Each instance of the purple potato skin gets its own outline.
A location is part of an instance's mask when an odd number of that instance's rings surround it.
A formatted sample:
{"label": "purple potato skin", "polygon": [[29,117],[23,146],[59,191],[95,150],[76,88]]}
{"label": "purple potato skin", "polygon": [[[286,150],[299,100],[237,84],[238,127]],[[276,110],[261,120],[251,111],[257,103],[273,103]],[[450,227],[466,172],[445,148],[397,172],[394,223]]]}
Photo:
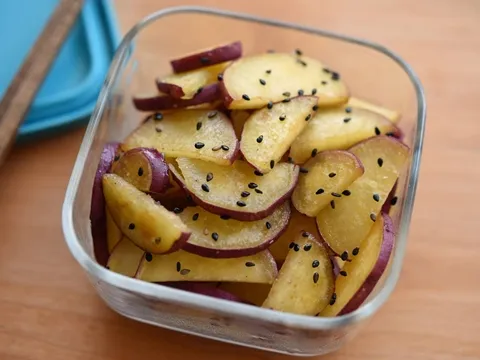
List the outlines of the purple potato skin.
{"label": "purple potato skin", "polygon": [[[248,248],[231,249],[225,250],[210,248],[205,247],[194,244],[188,242],[184,245],[183,250],[203,257],[216,258],[235,258],[247,256],[255,254],[266,249],[276,241],[286,231],[288,224],[288,220],[284,225],[282,229],[274,236],[266,240],[262,243],[254,247]],[[290,219],[291,210],[289,206],[288,209],[289,217]]]}
{"label": "purple potato skin", "polygon": [[103,175],[110,172],[111,167],[120,144],[112,142],[105,145],[102,152],[93,183],[92,192],[90,217],[94,251],[95,258],[100,265],[105,266],[107,263],[109,255],[108,246],[106,238],[106,219],[105,204],[102,181]]}
{"label": "purple potato skin", "polygon": [[267,208],[261,211],[254,213],[241,212],[223,208],[205,202],[199,198],[192,192],[189,191],[186,185],[181,177],[179,177],[177,173],[173,171],[171,171],[174,179],[184,190],[190,194],[194,202],[206,210],[214,214],[221,215],[227,215],[234,219],[241,221],[253,221],[262,219],[270,215],[274,212],[277,207],[281,206],[284,202],[289,200],[293,191],[298,182],[298,172],[295,180],[292,184],[292,187],[285,194],[280,197],[272,204]]}
{"label": "purple potato skin", "polygon": [[398,180],[397,180],[389,194],[385,202],[382,207],[382,212],[387,213],[387,215],[390,211],[392,205],[391,202],[394,197],[397,190]]}
{"label": "purple potato skin", "polygon": [[156,80],[156,85],[159,91],[168,95],[176,99],[181,99],[185,94],[181,86],[174,84],[162,82],[160,80]]}
{"label": "purple potato skin", "polygon": [[385,213],[380,213],[384,220],[383,239],[379,255],[377,260],[373,268],[362,286],[349,301],[340,312],[338,316],[344,315],[354,311],[362,305],[365,300],[373,290],[384,272],[389,262],[395,243],[395,231],[393,223],[389,215]]}
{"label": "purple potato skin", "polygon": [[129,157],[140,152],[147,160],[150,166],[152,174],[152,180],[148,191],[154,193],[161,194],[165,192],[170,186],[169,174],[168,170],[168,166],[164,159],[164,156],[154,148],[148,148],[138,147],[130,150],[124,153],[119,162],[123,161],[127,161]]}
{"label": "purple potato skin", "polygon": [[175,59],[170,62],[174,73],[179,73],[197,69],[237,59],[242,56],[242,43],[239,41],[231,43],[201,52],[177,59]]}
{"label": "purple potato skin", "polygon": [[199,282],[174,282],[170,283],[160,283],[163,285],[186,291],[208,296],[220,299],[236,302],[245,303],[242,299],[231,293],[213,286]]}
{"label": "purple potato skin", "polygon": [[157,111],[175,109],[183,108],[213,102],[220,98],[219,84],[215,83],[207,86],[199,93],[195,95],[192,99],[176,99],[167,95],[163,95],[147,97],[133,97],[133,103],[137,110],[142,111]]}

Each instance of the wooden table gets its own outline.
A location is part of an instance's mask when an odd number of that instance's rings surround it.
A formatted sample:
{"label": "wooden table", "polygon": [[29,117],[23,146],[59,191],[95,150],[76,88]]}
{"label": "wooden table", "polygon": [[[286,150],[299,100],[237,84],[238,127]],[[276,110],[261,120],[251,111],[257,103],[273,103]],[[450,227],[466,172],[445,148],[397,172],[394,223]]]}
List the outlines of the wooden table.
{"label": "wooden table", "polygon": [[[369,359],[424,359],[447,360],[480,359],[480,266],[477,261],[480,242],[475,226],[479,218],[478,206],[480,199],[480,122],[476,108],[480,102],[480,4],[474,0],[451,1],[443,0],[377,0],[298,1],[294,4],[286,1],[190,1],[308,24],[372,39],[394,49],[413,65],[425,85],[428,101],[428,122],[420,181],[405,266],[398,286],[388,302],[358,337],[342,350],[325,358],[338,360]],[[171,332],[128,320],[109,310],[96,295],[64,244],[60,220],[61,207],[68,179],[84,132],[83,128],[51,139],[16,147],[0,174],[0,359],[10,360],[171,359],[226,359],[267,359],[284,357]],[[144,0],[133,6],[132,0],[117,0],[116,4],[124,31],[146,14],[163,6],[175,5],[175,0]],[[340,11],[344,21],[339,22],[336,16]]]}

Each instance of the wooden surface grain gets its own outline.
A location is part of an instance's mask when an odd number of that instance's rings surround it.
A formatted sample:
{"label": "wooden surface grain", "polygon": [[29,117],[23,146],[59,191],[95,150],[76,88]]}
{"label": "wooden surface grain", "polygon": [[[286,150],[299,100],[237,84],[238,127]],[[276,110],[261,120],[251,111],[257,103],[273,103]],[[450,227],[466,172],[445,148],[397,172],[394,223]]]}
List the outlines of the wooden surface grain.
{"label": "wooden surface grain", "polygon": [[[480,101],[480,3],[475,0],[450,1],[442,0],[390,0],[284,1],[220,1],[208,0],[189,3],[222,7],[321,27],[374,40],[394,49],[413,65],[425,86],[428,102],[428,119],[420,181],[404,268],[398,286],[389,301],[357,337],[342,350],[324,358],[334,360],[409,359],[462,360],[480,359],[480,266],[477,260],[480,249],[480,237],[476,231],[479,215],[477,207],[480,199],[480,122],[477,109]],[[100,300],[64,244],[60,220],[61,208],[68,179],[84,132],[83,128],[49,139],[16,146],[0,173],[0,359],[16,360],[185,359],[276,359],[285,357],[176,333],[131,321],[112,312]],[[178,3],[173,0],[116,0],[115,4],[123,32],[149,12]]]}

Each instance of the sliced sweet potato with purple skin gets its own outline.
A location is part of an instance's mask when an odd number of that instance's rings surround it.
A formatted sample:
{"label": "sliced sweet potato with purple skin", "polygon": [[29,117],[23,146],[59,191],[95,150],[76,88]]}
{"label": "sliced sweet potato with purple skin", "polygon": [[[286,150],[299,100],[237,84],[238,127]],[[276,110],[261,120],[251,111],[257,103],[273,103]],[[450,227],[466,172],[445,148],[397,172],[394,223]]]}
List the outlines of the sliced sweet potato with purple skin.
{"label": "sliced sweet potato with purple skin", "polygon": [[293,143],[290,150],[290,155],[295,163],[302,164],[310,158],[313,151],[321,152],[327,150],[346,150],[357,143],[373,136],[382,134],[397,137],[400,135],[400,131],[393,123],[383,116],[368,110],[358,108],[346,107],[338,107],[331,109],[325,109],[317,112],[306,128],[297,138]]}
{"label": "sliced sweet potato with purple skin", "polygon": [[179,73],[197,69],[237,59],[242,56],[242,45],[240,41],[221,45],[216,47],[203,50],[187,55],[177,59],[171,60],[171,65],[174,72]]}
{"label": "sliced sweet potato with purple skin", "polygon": [[353,258],[351,262],[346,262],[342,269],[343,275],[337,278],[335,286],[335,296],[331,299],[330,304],[321,312],[319,316],[329,317],[347,314],[355,310],[361,306],[373,290],[386,269],[393,251],[395,240],[394,227],[390,217],[386,214],[382,213],[379,217],[368,235],[362,242],[358,254]]}
{"label": "sliced sweet potato with purple skin", "polygon": [[120,176],[140,190],[144,192],[163,193],[170,187],[170,182],[168,168],[163,155],[155,149],[151,148],[146,148],[138,147],[125,152],[121,158],[113,164],[111,172]]}
{"label": "sliced sweet potato with purple skin", "polygon": [[106,210],[106,223],[107,241],[109,254],[111,254],[115,246],[121,241],[124,236],[123,234],[116,224],[111,216],[109,211],[107,207]]}
{"label": "sliced sweet potato with purple skin", "polygon": [[244,302],[255,305],[261,307],[263,303],[267,297],[271,287],[271,285],[267,284],[255,284],[251,283],[231,282],[222,282],[218,288],[227,292],[233,294]]}
{"label": "sliced sweet potato with purple skin", "polygon": [[181,248],[188,239],[190,235],[190,231],[182,221],[174,213],[170,212],[162,206],[154,201],[150,196],[142,192],[119,176],[114,174],[107,174],[103,176],[103,186],[106,203],[114,221],[124,234],[136,245],[142,249],[149,252],[159,254],[172,252]]}
{"label": "sliced sweet potato with purple skin", "polygon": [[390,192],[385,202],[382,207],[382,212],[389,214],[391,207],[396,205],[398,201],[398,198],[396,194],[397,193],[398,179],[397,181]]}
{"label": "sliced sweet potato with purple skin", "polygon": [[305,315],[316,315],[328,305],[335,290],[335,278],[332,262],[327,249],[322,243],[318,241],[309,233],[303,232],[292,239],[295,245],[289,252],[281,269],[262,307],[284,312]]}
{"label": "sliced sweet potato with purple skin", "polygon": [[94,252],[96,260],[100,265],[105,266],[108,260],[109,252],[107,241],[106,215],[102,179],[103,175],[109,172],[120,144],[111,142],[105,145],[102,152],[93,183],[92,191],[90,217]]}
{"label": "sliced sweet potato with purple skin", "polygon": [[214,83],[206,86],[197,93],[196,93],[194,97],[190,99],[181,99],[175,98],[169,95],[162,94],[148,95],[138,95],[133,98],[133,103],[136,109],[140,111],[160,111],[165,110],[185,108],[202,104],[215,102],[221,96],[218,83]]}
{"label": "sliced sweet potato with purple skin", "polygon": [[369,110],[381,114],[394,123],[398,123],[400,121],[401,115],[399,112],[368,102],[368,101],[353,97],[350,97],[347,105],[354,108],[359,108]]}
{"label": "sliced sweet potato with purple skin", "polygon": [[237,158],[239,151],[239,143],[237,139],[231,122],[225,114],[216,110],[181,110],[170,113],[158,114],[148,120],[127,137],[121,146],[125,150],[140,147],[154,148],[169,158],[184,157],[200,159],[222,165],[229,165]]}
{"label": "sliced sweet potato with purple skin", "polygon": [[272,214],[261,220],[247,222],[243,222],[223,216],[219,216],[208,212],[199,207],[190,207],[183,210],[179,215],[182,220],[188,227],[192,233],[188,241],[182,249],[205,257],[220,258],[227,258],[247,256],[261,251],[265,249],[274,242],[286,229],[290,216],[290,206],[287,202],[275,210]]}
{"label": "sliced sweet potato with purple skin", "polygon": [[315,219],[306,216],[297,211],[295,208],[292,208],[289,222],[287,228],[277,241],[274,242],[269,248],[269,250],[272,254],[277,262],[280,263],[284,261],[289,251],[293,246],[292,240],[301,232],[305,231],[311,233],[318,240],[320,237],[317,230]]}
{"label": "sliced sweet potato with purple skin", "polygon": [[177,99],[191,99],[198,93],[200,89],[204,88],[209,85],[217,83],[218,74],[222,73],[229,64],[229,62],[225,62],[220,64],[199,69],[181,73],[168,75],[168,76],[156,80],[156,84],[159,91],[167,94]]}
{"label": "sliced sweet potato with purple skin", "polygon": [[297,94],[312,95],[318,95],[318,106],[331,106],[346,103],[349,96],[348,89],[341,79],[339,74],[327,68],[319,61],[311,58],[284,53],[268,53],[244,57],[232,63],[224,72],[221,87],[225,104],[229,109],[258,109],[264,107],[270,102],[278,102]]}
{"label": "sliced sweet potato with purple skin", "polygon": [[[289,198],[298,180],[299,168],[293,164],[279,163],[271,172],[263,175],[243,161],[237,160],[229,167],[219,165],[199,160],[183,158],[177,158],[177,162],[182,173],[181,177],[175,172],[171,173],[176,179],[192,196],[194,201],[209,212],[219,215],[227,215],[237,220],[244,221],[252,221],[262,219],[270,215]],[[207,177],[212,179],[207,182]]]}
{"label": "sliced sweet potato with purple skin", "polygon": [[245,301],[239,297],[234,294],[220,288],[214,287],[200,283],[190,282],[177,282],[173,285],[168,285],[168,283],[164,284],[182,290],[199,294],[216,298],[236,302],[245,303]]}
{"label": "sliced sweet potato with purple skin", "polygon": [[137,271],[141,261],[144,255],[144,251],[138,247],[125,236],[117,244],[113,249],[111,254],[108,260],[107,266],[110,270],[123,275],[130,277],[134,277]]}
{"label": "sliced sweet potato with purple skin", "polygon": [[244,157],[250,164],[263,173],[268,173],[289,149],[291,144],[307,125],[309,120],[315,114],[318,98],[314,96],[298,96],[292,98],[287,102],[280,102],[256,111],[248,118],[244,125],[241,138],[240,149]]}
{"label": "sliced sweet potato with purple skin", "polygon": [[275,262],[271,254],[267,250],[248,256],[237,258],[216,259],[203,257],[181,250],[165,255],[152,255],[147,253],[141,263],[136,275],[138,279],[151,282],[190,281],[222,281],[237,282],[264,283],[268,284],[273,282],[278,272]]}
{"label": "sliced sweet potato with purple skin", "polygon": [[341,198],[335,199],[331,205],[323,209],[317,216],[317,226],[322,237],[334,253],[341,256],[343,260],[351,259],[353,255],[357,252],[361,242],[365,239],[375,223],[384,203],[408,160],[410,153],[408,147],[396,139],[386,136],[375,136],[356,145],[349,150],[361,160],[365,170],[364,175],[351,184]]}
{"label": "sliced sweet potato with purple skin", "polygon": [[244,126],[245,123],[250,116],[251,112],[244,110],[232,110],[230,114],[230,116],[236,135],[238,139],[241,139],[242,134]]}
{"label": "sliced sweet potato with purple skin", "polygon": [[344,190],[364,173],[364,169],[359,159],[354,155],[348,151],[336,150],[332,150],[319,153],[311,153],[315,156],[308,161],[301,167],[305,170],[299,176],[299,181],[292,195],[292,203],[299,212],[311,217],[315,217],[324,207],[329,206],[330,202],[342,196]]}

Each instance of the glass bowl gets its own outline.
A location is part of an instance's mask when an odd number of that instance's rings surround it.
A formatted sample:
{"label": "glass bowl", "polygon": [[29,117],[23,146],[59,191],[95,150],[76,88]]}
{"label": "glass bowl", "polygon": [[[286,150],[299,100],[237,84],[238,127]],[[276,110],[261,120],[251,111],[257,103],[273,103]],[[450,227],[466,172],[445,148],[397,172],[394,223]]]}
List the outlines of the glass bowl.
{"label": "glass bowl", "polygon": [[[402,266],[417,184],[425,124],[426,107],[422,86],[410,66],[388,49],[370,42],[300,25],[261,18],[255,16],[199,7],[174,7],[153,13],[136,24],[125,36],[113,60],[84,137],[69,183],[63,207],[63,229],[67,245],[75,258],[85,271],[100,296],[112,309],[125,316],[146,323],[208,338],[255,348],[301,356],[326,354],[342,347],[385,302],[396,285]],[[400,126],[405,135],[404,142],[411,147],[411,156],[407,169],[399,180],[400,198],[391,215],[397,227],[397,242],[388,268],[380,282],[365,303],[355,311],[343,316],[332,318],[311,317],[279,312],[191,293],[126,277],[107,270],[94,261],[89,217],[92,183],[103,145],[109,141],[120,141],[143,120],[144,115],[134,109],[131,99],[133,94],[154,91],[154,77],[170,71],[168,59],[215,44],[241,40],[245,54],[263,52],[269,49],[291,52],[296,48],[336,69],[348,85],[352,95],[398,110],[402,115]],[[186,39],[170,35],[186,33],[190,36]]]}

